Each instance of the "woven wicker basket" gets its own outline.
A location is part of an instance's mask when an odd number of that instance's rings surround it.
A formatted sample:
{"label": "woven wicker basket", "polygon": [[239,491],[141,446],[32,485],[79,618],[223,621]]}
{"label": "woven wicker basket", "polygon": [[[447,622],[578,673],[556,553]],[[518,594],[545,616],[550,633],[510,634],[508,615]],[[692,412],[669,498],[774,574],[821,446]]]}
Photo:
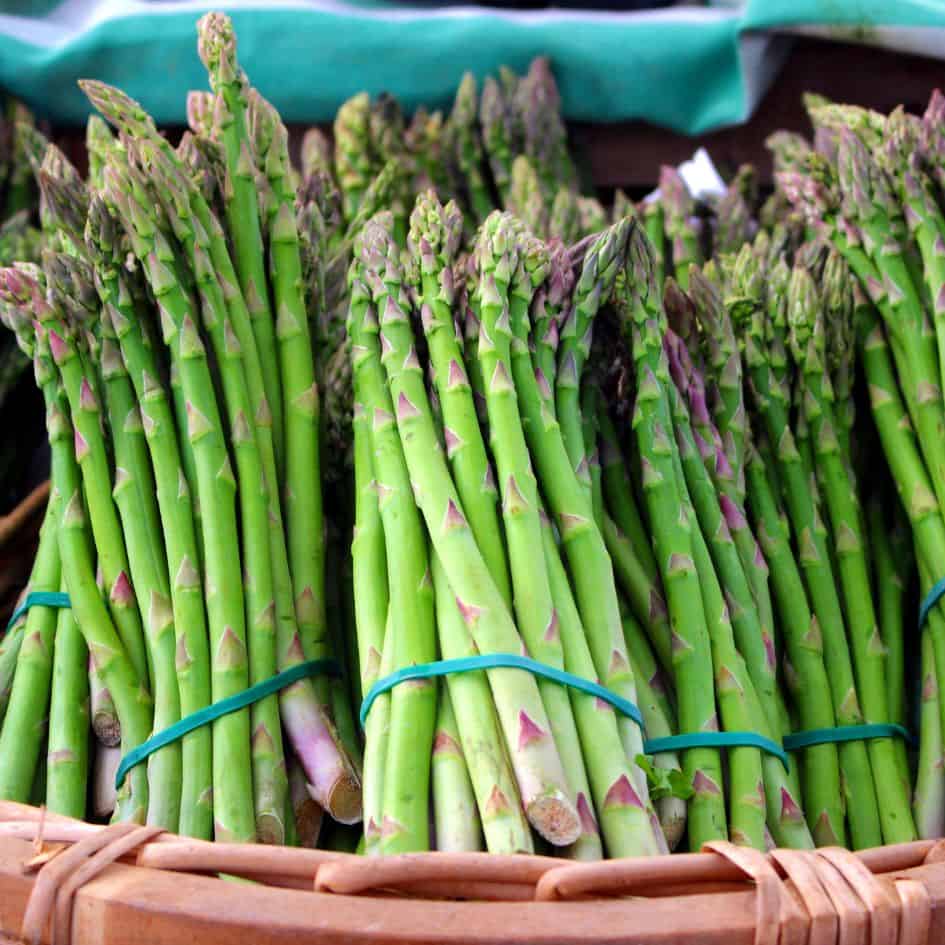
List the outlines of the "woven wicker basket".
{"label": "woven wicker basket", "polygon": [[[851,854],[838,848],[806,853],[779,851],[764,855],[722,843],[705,853],[579,865],[537,856],[496,857],[485,854],[420,854],[371,859],[331,852],[193,841],[127,825],[92,826],[11,803],[0,803],[0,941],[115,945],[138,942],[154,945],[207,945],[299,943],[583,943],[774,945],[845,943],[868,945],[920,945],[945,942],[945,843],[919,842]],[[233,881],[234,876],[255,880],[257,886]]]}

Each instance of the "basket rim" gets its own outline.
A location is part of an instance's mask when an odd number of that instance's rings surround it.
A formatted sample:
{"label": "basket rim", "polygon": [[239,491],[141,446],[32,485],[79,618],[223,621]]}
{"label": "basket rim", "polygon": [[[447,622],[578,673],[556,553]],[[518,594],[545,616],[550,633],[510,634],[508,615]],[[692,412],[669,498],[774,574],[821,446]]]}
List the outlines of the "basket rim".
{"label": "basket rim", "polygon": [[[148,843],[137,854],[111,866],[81,889],[72,923],[72,941],[119,941],[141,921],[154,927],[155,941],[176,942],[199,932],[203,945],[233,940],[235,934],[252,934],[255,942],[284,942],[288,933],[310,941],[527,943],[550,942],[727,943],[766,941],[763,927],[784,925],[800,927],[813,920],[798,903],[805,899],[790,879],[775,876],[771,858],[752,853],[762,867],[753,884],[742,869],[717,851],[580,865],[544,857],[427,853],[382,858],[283,848],[275,859],[297,866],[294,889],[287,874],[275,878],[264,871],[273,848],[192,841],[164,834]],[[902,894],[902,928],[924,920],[928,936],[910,941],[942,941],[945,929],[945,842],[920,841],[844,855],[857,862],[879,890],[908,889],[912,899]],[[16,936],[35,877],[23,869],[37,852],[26,825],[50,838],[105,829],[7,802],[0,802],[0,935]],[[480,876],[486,859],[502,881],[532,887],[555,871],[557,888],[568,896],[567,901],[454,901],[405,895],[404,877],[435,874],[437,864],[470,866],[474,877]],[[386,877],[401,871],[400,896],[372,885],[369,876],[359,894],[352,894],[360,865],[371,871],[385,862]],[[283,886],[245,886],[205,874],[228,863],[237,875],[281,880]],[[762,916],[766,868],[778,885],[776,918]],[[216,850],[216,860],[203,859],[209,848]],[[597,892],[595,898],[585,898],[597,882]],[[336,888],[342,880],[348,882],[347,892]],[[20,837],[10,832],[11,825],[19,825]]]}

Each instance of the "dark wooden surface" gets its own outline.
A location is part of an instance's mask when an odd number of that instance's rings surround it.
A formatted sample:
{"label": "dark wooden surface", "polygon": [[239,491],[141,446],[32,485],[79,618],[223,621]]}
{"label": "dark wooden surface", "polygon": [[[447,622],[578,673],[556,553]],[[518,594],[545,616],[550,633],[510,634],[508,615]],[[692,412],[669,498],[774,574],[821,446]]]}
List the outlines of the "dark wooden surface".
{"label": "dark wooden surface", "polygon": [[767,135],[778,129],[810,131],[800,96],[806,91],[817,92],[837,101],[868,106],[887,113],[900,103],[911,111],[923,111],[933,88],[945,86],[945,61],[901,54],[859,45],[804,39],[797,40],[785,64],[748,123],[692,138],[639,122],[614,125],[583,125],[574,127],[575,142],[584,153],[595,183],[601,188],[624,187],[634,191],[651,186],[658,177],[660,164],[677,164],[690,157],[697,146],[704,145],[722,171],[730,172],[747,161],[757,165],[763,182],[770,181],[771,163],[763,144]]}

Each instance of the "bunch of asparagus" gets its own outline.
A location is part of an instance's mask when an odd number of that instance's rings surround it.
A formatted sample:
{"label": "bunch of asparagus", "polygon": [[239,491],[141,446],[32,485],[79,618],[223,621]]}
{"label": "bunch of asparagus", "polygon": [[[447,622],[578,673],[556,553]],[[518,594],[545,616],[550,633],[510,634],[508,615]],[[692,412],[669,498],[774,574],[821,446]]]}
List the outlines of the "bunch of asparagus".
{"label": "bunch of asparagus", "polygon": [[[318,827],[324,810],[336,824],[359,823],[362,852],[542,850],[577,859],[649,855],[725,838],[751,847],[873,846],[945,833],[942,698],[945,623],[936,606],[921,639],[922,686],[916,685],[903,621],[912,613],[913,546],[922,593],[933,586],[945,546],[940,253],[944,98],[936,97],[924,119],[878,115],[811,99],[814,143],[783,133],[772,138],[780,186],[762,205],[753,169],[740,168],[722,199],[699,206],[675,170],[663,169],[658,198],[636,207],[619,191],[610,212],[581,192],[548,62],[536,59],[526,75],[462,80],[450,116],[420,110],[409,123],[392,97],[357,95],[340,108],[332,140],[311,128],[293,167],[283,123],[239,68],[230,21],[213,13],[200,21],[199,46],[213,89],[188,96],[189,130],[174,149],[136,102],[97,81],[82,86],[103,117],[88,123],[89,176],[84,181],[55,146],[32,134],[32,165],[41,192],[42,257],[0,269],[0,315],[32,362],[46,404],[53,488],[30,589],[69,592],[71,609],[31,608],[0,641],[0,797],[44,803],[59,813],[144,821],[198,837],[354,847],[354,835]],[[203,707],[308,661],[332,658],[343,674],[308,677],[159,749],[110,790],[118,757]],[[801,742],[786,760],[778,746],[794,734],[874,723],[908,727],[913,702],[922,715],[917,758],[898,735]],[[465,670],[386,684],[393,673],[440,660],[474,660]],[[696,742],[650,744],[683,733]],[[854,409],[868,386],[870,410]]]}
{"label": "bunch of asparagus", "polygon": [[[84,83],[86,93],[120,135],[94,124],[89,180],[84,181],[55,146],[46,145],[37,169],[46,238],[40,266],[22,262],[0,271],[1,315],[33,362],[46,405],[52,456],[52,494],[30,585],[32,590],[67,590],[72,609],[33,608],[4,640],[0,797],[42,801],[55,811],[84,816],[90,767],[114,774],[115,758],[206,706],[309,660],[343,657],[327,624],[318,399],[303,278],[303,252],[289,172],[286,131],[273,108],[251,89],[235,58],[235,40],[227,18],[210,14],[200,22],[200,48],[214,91],[214,122],[205,139],[189,136],[174,150],[136,103],[101,83]],[[187,835],[242,841],[311,842],[313,801],[339,823],[357,822],[361,812],[359,749],[345,685],[324,675],[302,679],[161,749],[127,773],[115,797],[104,796],[95,813],[155,824]],[[215,161],[216,188],[208,186],[208,160]],[[96,740],[88,742],[88,711]]]}

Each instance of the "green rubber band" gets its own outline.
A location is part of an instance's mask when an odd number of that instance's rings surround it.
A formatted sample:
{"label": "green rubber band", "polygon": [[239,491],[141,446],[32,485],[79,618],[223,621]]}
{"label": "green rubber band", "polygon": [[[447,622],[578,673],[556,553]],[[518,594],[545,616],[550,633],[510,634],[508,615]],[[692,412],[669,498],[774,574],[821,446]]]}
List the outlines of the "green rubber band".
{"label": "green rubber band", "polygon": [[933,585],[923,600],[920,606],[918,618],[918,627],[920,631],[923,628],[927,619],[928,615],[931,610],[945,594],[945,578],[942,578]]}
{"label": "green rubber band", "polygon": [[786,749],[795,750],[825,744],[893,737],[903,738],[910,745],[915,745],[915,738],[905,727],[894,723],[873,723],[808,730],[787,735],[782,739]]}
{"label": "green rubber band", "polygon": [[471,671],[504,668],[520,669],[599,698],[635,722],[642,729],[644,725],[642,714],[636,705],[596,683],[517,654],[482,654],[473,656],[439,661],[402,668],[376,682],[363,699],[359,715],[361,727],[363,728],[371,707],[378,696],[409,680],[424,679]]}
{"label": "green rubber band", "polygon": [[127,772],[147,759],[150,755],[195,730],[223,716],[242,709],[303,679],[316,675],[341,676],[340,665],[334,659],[320,659],[301,663],[243,691],[207,706],[180,720],[128,752],[121,760],[116,773],[115,786],[119,790]]}
{"label": "green rubber band", "polygon": [[70,596],[64,592],[42,591],[34,591],[28,593],[24,599],[16,608],[11,616],[5,629],[4,634],[10,630],[19,619],[31,608],[41,606],[59,609],[71,608]]}
{"label": "green rubber band", "polygon": [[694,748],[720,748],[749,747],[758,749],[779,759],[786,770],[789,770],[789,759],[783,747],[776,742],[760,734],[746,731],[710,732],[688,733],[647,740],[644,744],[644,750],[648,755]]}

